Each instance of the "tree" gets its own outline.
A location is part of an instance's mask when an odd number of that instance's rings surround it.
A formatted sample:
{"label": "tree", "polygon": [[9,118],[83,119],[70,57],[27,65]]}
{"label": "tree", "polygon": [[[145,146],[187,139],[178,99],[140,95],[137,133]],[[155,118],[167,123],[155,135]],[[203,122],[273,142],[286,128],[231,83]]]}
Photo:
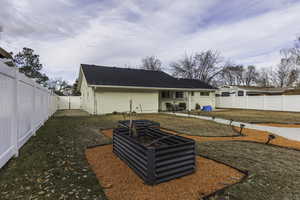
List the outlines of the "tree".
{"label": "tree", "polygon": [[77,78],[76,80],[72,87],[72,95],[75,96],[80,96],[81,94],[77,87],[78,87],[78,82],[79,82]]}
{"label": "tree", "polygon": [[227,64],[222,70],[219,76],[220,76],[221,81],[220,82],[226,85],[237,85],[250,86],[254,84],[259,74],[256,69],[256,67],[251,65],[245,68],[243,65],[239,65]]}
{"label": "tree", "polygon": [[255,66],[251,65],[249,66],[248,66],[245,72],[244,81],[244,82],[246,86],[250,86],[254,83],[256,82],[257,78],[259,75],[259,73],[257,71]]}
{"label": "tree", "polygon": [[258,86],[263,87],[272,87],[273,85],[273,79],[272,81],[273,73],[272,68],[262,68],[258,74],[258,76],[256,80],[255,81]]}
{"label": "tree", "polygon": [[48,85],[49,89],[53,90],[55,94],[59,95],[60,96],[64,96],[71,95],[72,93],[72,86],[69,85],[66,81],[61,78],[58,78],[48,81]]}
{"label": "tree", "polygon": [[220,78],[219,79],[220,84],[227,85],[241,85],[242,79],[243,70],[243,66],[235,65],[234,65],[230,63],[228,64],[226,64],[223,69],[219,75]]}
{"label": "tree", "polygon": [[289,50],[282,50],[281,53],[282,56],[280,64],[276,67],[273,74],[274,82],[278,87],[289,87],[295,85],[299,77],[299,68],[298,70],[294,62],[291,54]]}
{"label": "tree", "polygon": [[34,50],[29,48],[24,47],[23,50],[14,56],[14,61],[20,72],[25,74],[27,77],[36,79],[36,81],[40,84],[44,86],[47,86],[47,82],[49,79],[46,74],[42,73],[41,72],[41,71],[43,67],[39,59],[39,55],[35,54],[34,55]]}
{"label": "tree", "polygon": [[207,51],[199,52],[194,55],[188,56],[187,55],[182,59],[176,62],[171,64],[171,67],[174,72],[173,75],[177,77],[184,78],[193,79],[197,79],[207,83],[211,83],[216,76],[222,71],[222,67],[220,64],[222,59],[219,53],[215,51],[209,50]]}
{"label": "tree", "polygon": [[149,56],[142,59],[142,64],[141,68],[146,70],[161,71],[162,71],[161,65],[162,65],[161,61],[157,58],[154,56]]}
{"label": "tree", "polygon": [[174,72],[173,71],[173,76],[178,77],[190,79],[196,79],[195,73],[196,69],[195,61],[194,60],[193,56],[184,55],[186,56],[182,59],[176,62],[172,63],[170,67],[171,67]]}

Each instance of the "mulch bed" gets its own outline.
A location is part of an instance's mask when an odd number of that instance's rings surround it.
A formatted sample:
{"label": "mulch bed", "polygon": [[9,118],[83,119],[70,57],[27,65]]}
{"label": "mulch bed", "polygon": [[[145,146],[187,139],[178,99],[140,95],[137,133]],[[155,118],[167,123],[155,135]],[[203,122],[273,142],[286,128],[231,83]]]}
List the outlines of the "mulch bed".
{"label": "mulch bed", "polygon": [[[112,187],[105,190],[106,195],[111,199],[198,199],[209,194],[238,182],[241,180],[244,174],[228,166],[219,163],[212,160],[201,157],[197,157],[198,170],[195,174],[158,185],[153,187],[145,185],[123,162],[113,155],[111,146],[109,147],[106,146],[87,150],[86,153],[88,160],[97,176],[101,184],[105,186],[107,184]],[[200,142],[219,141],[239,141],[265,143],[268,139],[270,133],[267,132],[244,128],[243,131],[243,136],[233,137],[212,137],[194,136],[183,134],[179,135],[193,139]],[[287,139],[277,135],[276,138],[271,141],[270,144],[286,148],[291,148],[300,150],[300,142]],[[112,129],[101,130],[102,134],[112,138]],[[176,131],[164,130],[174,134],[178,134]],[[241,129],[237,127],[233,127],[237,132]],[[103,161],[103,157],[107,157],[108,161]],[[109,180],[109,183],[104,181]],[[118,173],[121,171],[125,173]],[[108,165],[105,163],[111,163]]]}
{"label": "mulch bed", "polygon": [[[240,181],[245,175],[237,170],[225,165],[212,160],[197,156],[197,169],[195,173],[181,178],[153,186],[145,185],[141,179],[121,160],[112,152],[112,145],[107,145],[86,149],[86,156],[88,161],[96,175],[101,185],[104,189],[106,196],[111,200],[129,199],[132,200],[159,200],[164,199],[173,200],[189,200],[198,199]],[[102,132],[106,135],[108,131]]]}

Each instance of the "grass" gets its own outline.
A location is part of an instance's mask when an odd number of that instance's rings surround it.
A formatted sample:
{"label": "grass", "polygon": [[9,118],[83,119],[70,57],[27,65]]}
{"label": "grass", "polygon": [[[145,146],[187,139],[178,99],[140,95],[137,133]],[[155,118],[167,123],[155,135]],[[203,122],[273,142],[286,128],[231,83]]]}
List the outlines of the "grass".
{"label": "grass", "polygon": [[225,199],[236,200],[244,199],[248,200],[263,200],[268,199],[277,200],[281,200],[285,199],[292,200],[300,199],[300,164],[299,166],[300,158],[300,151],[296,151],[257,143],[230,141],[223,142],[217,141],[219,142],[212,142],[198,143],[198,147],[197,149],[199,154],[212,158],[243,170],[249,170],[249,177],[244,182],[230,187],[221,194],[216,197],[210,198],[213,200],[221,200]]}
{"label": "grass", "polygon": [[[105,195],[94,174],[87,163],[84,153],[85,148],[90,145],[99,144],[107,144],[112,143],[110,139],[98,134],[98,129],[105,129],[114,127],[118,120],[122,119],[122,115],[106,115],[108,116],[86,117],[53,117],[38,131],[37,136],[31,138],[29,142],[21,149],[19,158],[11,160],[5,167],[0,170],[0,195],[2,200],[23,199],[97,199],[103,200],[106,199]],[[271,199],[275,200],[288,199],[300,199],[300,165],[298,164],[300,160],[300,152],[266,145],[247,142],[238,142],[230,141],[216,142],[204,142],[198,143],[198,153],[228,164],[243,170],[249,170],[250,176],[245,182],[229,187],[215,199],[234,199]],[[162,115],[152,114],[150,115],[139,115],[135,118],[145,118],[159,121],[163,126],[191,134],[206,135],[232,134],[231,129],[226,126],[217,124],[213,122],[187,118]]]}
{"label": "grass", "polygon": [[228,119],[232,119],[236,121],[247,122],[255,122],[270,123],[268,122],[277,123],[291,123],[295,122],[299,123],[300,121],[300,113],[298,112],[291,112],[269,111],[251,110],[233,109],[225,109],[223,110],[211,112],[193,112],[196,114],[207,116],[212,116],[220,118]]}

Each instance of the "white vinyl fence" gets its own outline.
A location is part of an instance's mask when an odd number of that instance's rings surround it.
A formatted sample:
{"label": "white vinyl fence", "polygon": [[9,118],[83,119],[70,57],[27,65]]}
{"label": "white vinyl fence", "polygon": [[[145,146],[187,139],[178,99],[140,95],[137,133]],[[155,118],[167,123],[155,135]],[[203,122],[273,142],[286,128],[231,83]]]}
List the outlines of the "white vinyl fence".
{"label": "white vinyl fence", "polygon": [[219,108],[230,108],[247,109],[266,110],[279,111],[283,111],[300,112],[300,95],[277,95],[275,96],[245,96],[241,97],[237,96],[225,97],[216,97],[216,107]]}
{"label": "white vinyl fence", "polygon": [[12,156],[17,155],[19,150],[29,139],[57,109],[57,96],[52,94],[50,91],[42,87],[33,80],[18,72],[17,72],[16,68],[9,67],[0,61],[0,139],[0,169]]}
{"label": "white vinyl fence", "polygon": [[81,97],[79,96],[59,96],[58,99],[59,97],[58,103],[59,101],[58,105],[58,109],[60,110],[77,109],[81,109]]}

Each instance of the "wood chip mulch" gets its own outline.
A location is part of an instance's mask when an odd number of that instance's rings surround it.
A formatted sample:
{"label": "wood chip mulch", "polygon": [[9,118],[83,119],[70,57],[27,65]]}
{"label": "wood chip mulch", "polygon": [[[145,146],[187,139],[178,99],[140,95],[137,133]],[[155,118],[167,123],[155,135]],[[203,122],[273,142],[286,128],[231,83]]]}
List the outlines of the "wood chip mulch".
{"label": "wood chip mulch", "polygon": [[[86,155],[101,184],[110,186],[105,192],[109,199],[137,199],[198,199],[202,196],[204,196],[231,184],[238,182],[244,175],[236,170],[225,165],[201,157],[197,157],[197,163],[198,169],[196,173],[192,175],[171,181],[167,183],[163,183],[153,187],[149,186],[143,184],[142,180],[137,177],[127,166],[112,153],[112,146],[106,146],[87,150]],[[244,128],[243,131],[244,136],[232,137],[206,137],[181,134],[179,135],[186,137],[202,142],[211,141],[250,141],[262,143],[266,143],[270,134],[267,132]],[[279,135],[269,143],[271,144],[300,150],[300,142],[287,139]],[[112,137],[112,129],[111,129],[101,131],[101,133],[109,137]],[[174,131],[164,130],[174,134],[179,134]],[[235,127],[236,131],[239,131],[239,128]]]}
{"label": "wood chip mulch", "polygon": [[242,173],[230,167],[202,157],[197,157],[197,169],[195,173],[178,179],[152,186],[145,185],[141,179],[121,160],[112,152],[112,144],[103,146],[92,148],[86,150],[86,156],[88,161],[96,175],[101,185],[104,189],[106,196],[111,200],[172,200],[189,200],[198,199],[215,191],[240,181],[245,175]]}

